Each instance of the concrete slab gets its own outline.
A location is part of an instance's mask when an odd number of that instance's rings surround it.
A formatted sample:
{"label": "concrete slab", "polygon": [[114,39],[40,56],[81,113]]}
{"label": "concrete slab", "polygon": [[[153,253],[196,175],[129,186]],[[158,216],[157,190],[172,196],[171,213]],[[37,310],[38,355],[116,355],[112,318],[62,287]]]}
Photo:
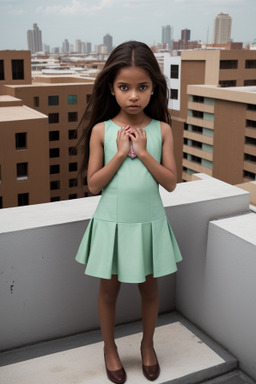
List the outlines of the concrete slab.
{"label": "concrete slab", "polygon": [[[1,384],[28,384],[32,383],[43,384],[47,383],[56,384],[83,384],[87,383],[94,384],[99,384],[110,383],[106,377],[103,358],[103,342],[97,342],[95,343],[59,352],[4,366],[0,368]],[[199,337],[180,322],[178,321],[169,324],[160,326],[156,329],[155,342],[155,346],[161,367],[161,374],[159,378],[155,383],[175,382],[181,378],[193,377],[193,373],[204,372],[205,375],[207,371],[225,365],[225,359],[219,354],[211,348]],[[134,334],[122,337],[117,340],[118,349],[128,376],[128,382],[144,384],[148,382],[142,374],[141,369],[140,344],[141,338],[141,331]],[[206,375],[203,379],[205,380],[211,377]],[[192,381],[183,381],[193,383],[193,378]]]}

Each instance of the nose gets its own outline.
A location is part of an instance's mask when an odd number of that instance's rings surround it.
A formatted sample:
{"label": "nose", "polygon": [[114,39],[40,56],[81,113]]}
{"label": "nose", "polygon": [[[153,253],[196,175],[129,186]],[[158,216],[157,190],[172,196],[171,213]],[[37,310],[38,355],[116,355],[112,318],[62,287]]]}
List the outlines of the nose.
{"label": "nose", "polygon": [[129,97],[130,100],[133,101],[134,101],[138,100],[138,96],[136,90],[131,90]]}

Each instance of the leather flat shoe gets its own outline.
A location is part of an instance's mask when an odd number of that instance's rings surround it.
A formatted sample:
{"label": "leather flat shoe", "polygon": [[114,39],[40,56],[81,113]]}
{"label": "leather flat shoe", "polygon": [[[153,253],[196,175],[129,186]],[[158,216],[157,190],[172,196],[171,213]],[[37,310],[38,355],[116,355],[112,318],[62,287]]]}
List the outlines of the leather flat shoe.
{"label": "leather flat shoe", "polygon": [[118,370],[112,371],[107,368],[106,359],[106,357],[104,353],[105,364],[106,372],[109,380],[116,384],[121,384],[125,383],[126,379],[126,373],[123,367],[122,368]]}
{"label": "leather flat shoe", "polygon": [[149,380],[152,381],[156,380],[159,376],[160,372],[160,368],[156,354],[154,349],[153,349],[157,363],[155,365],[147,366],[143,364],[143,357],[142,350],[141,348],[142,364],[142,368],[144,376]]}

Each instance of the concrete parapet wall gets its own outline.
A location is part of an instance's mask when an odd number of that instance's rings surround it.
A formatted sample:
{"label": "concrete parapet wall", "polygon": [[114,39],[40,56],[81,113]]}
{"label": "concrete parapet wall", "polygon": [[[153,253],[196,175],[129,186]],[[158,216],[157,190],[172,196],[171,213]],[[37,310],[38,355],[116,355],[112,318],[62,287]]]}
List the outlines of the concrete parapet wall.
{"label": "concrete parapet wall", "polygon": [[[253,360],[256,354],[252,336],[256,330],[255,303],[253,294],[256,290],[256,283],[253,279],[256,257],[256,245],[244,237],[248,231],[235,235],[221,224],[226,220],[237,218],[255,220],[256,214],[249,213],[249,193],[210,177],[201,174],[202,180],[179,184],[172,194],[161,189],[161,195],[165,208],[183,255],[183,262],[179,263],[177,274],[159,279],[161,304],[160,311],[164,312],[176,309],[232,352],[241,361],[241,367],[253,377],[256,377],[256,369]],[[82,199],[17,208],[4,209],[0,211],[0,300],[1,312],[0,335],[1,350],[19,347],[23,345],[60,337],[98,328],[97,308],[98,280],[84,275],[84,266],[75,262],[74,257],[87,224],[97,205],[99,197]],[[136,284],[123,284],[118,302],[117,323],[126,323],[140,318],[140,299]]]}

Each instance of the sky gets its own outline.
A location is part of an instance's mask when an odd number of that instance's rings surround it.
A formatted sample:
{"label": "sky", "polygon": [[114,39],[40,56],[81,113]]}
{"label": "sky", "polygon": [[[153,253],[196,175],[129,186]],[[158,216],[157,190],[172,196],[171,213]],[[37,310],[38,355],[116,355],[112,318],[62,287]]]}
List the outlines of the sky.
{"label": "sky", "polygon": [[115,46],[130,39],[142,41],[150,45],[161,42],[162,26],[169,25],[173,26],[173,39],[180,40],[181,30],[186,28],[191,30],[191,40],[201,40],[208,43],[212,42],[213,25],[215,17],[220,13],[228,13],[232,18],[232,28],[231,37],[235,42],[252,43],[256,37],[256,25],[255,21],[256,9],[256,0],[39,0],[0,0],[0,50],[27,50],[27,30],[32,29],[35,22],[42,32],[43,43],[49,45],[51,49],[55,47],[60,47],[65,39],[68,39],[70,44],[75,44],[76,39],[83,41],[91,42],[93,46],[103,43],[103,36],[108,33],[113,36],[113,45]]}

